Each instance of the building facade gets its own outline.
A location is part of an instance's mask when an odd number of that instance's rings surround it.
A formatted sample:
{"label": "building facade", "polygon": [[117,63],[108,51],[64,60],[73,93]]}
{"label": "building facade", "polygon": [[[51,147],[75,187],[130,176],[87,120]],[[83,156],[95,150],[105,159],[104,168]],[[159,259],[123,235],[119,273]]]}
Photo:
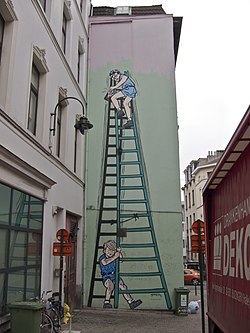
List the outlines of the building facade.
{"label": "building facade", "polygon": [[69,233],[69,240],[73,245],[73,255],[64,260],[63,281],[64,300],[73,306],[82,304],[82,239],[84,216],[84,154],[85,136],[75,126],[81,116],[86,113],[86,93],[88,30],[88,19],[90,8],[90,1],[74,0],[47,1],[37,0],[5,0],[0,2],[0,55],[1,59],[0,70],[0,131],[1,135],[0,150],[0,312],[1,319],[8,311],[8,304],[15,301],[28,299],[46,290],[59,291],[60,267],[58,256],[53,256],[53,242],[58,242],[56,234],[59,229],[67,229]]}
{"label": "building facade", "polygon": [[[88,106],[89,117],[95,124],[92,137],[88,139],[87,158],[88,162],[86,200],[86,232],[85,247],[89,251],[85,259],[84,288],[85,302],[101,308],[103,304],[105,291],[100,270],[97,264],[102,255],[104,242],[111,240],[116,242],[121,248],[124,257],[119,264],[119,274],[124,274],[124,280],[135,295],[139,293],[143,302],[140,308],[157,309],[167,309],[162,291],[166,287],[154,289],[154,275],[165,276],[169,297],[168,308],[174,307],[174,288],[183,285],[182,254],[182,225],[179,177],[178,132],[176,103],[175,66],[179,40],[181,20],[165,13],[161,6],[119,7],[95,7],[90,18],[89,41],[89,73]],[[152,256],[147,259],[152,247],[159,251],[159,256]],[[128,307],[121,296],[119,307]],[[155,237],[152,243],[147,232],[152,232]],[[137,191],[144,189],[144,196],[142,200]],[[118,223],[122,226],[114,231],[109,231]],[[136,261],[140,261],[141,272],[137,270]],[[152,273],[153,261],[159,264]],[[134,175],[135,166],[139,164],[139,171]],[[115,124],[117,114],[122,117]],[[147,221],[152,219],[152,223],[148,228]],[[113,306],[117,307],[116,294]],[[144,212],[144,203],[149,208]],[[112,186],[117,189],[111,194]],[[104,206],[104,200],[111,202]],[[113,162],[109,162],[110,157],[114,158]],[[138,154],[134,159],[130,156]],[[150,193],[145,198],[145,192]],[[149,282],[150,288],[145,287]]]}
{"label": "building facade", "polygon": [[182,208],[182,240],[183,244],[182,242],[183,252],[183,261],[184,263],[187,257],[187,248],[186,244],[187,240],[187,226],[185,222],[185,209],[183,200],[181,204]]}
{"label": "building facade", "polygon": [[182,189],[184,193],[184,215],[186,235],[186,260],[197,260],[197,254],[192,253],[191,240],[191,236],[193,235],[192,226],[193,222],[199,219],[204,221],[203,203],[202,196],[202,191],[207,181],[215,166],[223,152],[218,150],[214,152],[209,151],[206,158],[200,158],[196,160],[191,161],[190,163],[184,171],[185,177],[185,183]]}

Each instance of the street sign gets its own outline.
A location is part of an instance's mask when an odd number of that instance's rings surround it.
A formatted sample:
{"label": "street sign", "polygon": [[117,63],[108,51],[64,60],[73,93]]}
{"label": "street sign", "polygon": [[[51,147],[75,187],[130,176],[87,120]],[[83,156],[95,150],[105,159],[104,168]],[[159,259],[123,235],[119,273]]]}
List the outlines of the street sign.
{"label": "street sign", "polygon": [[[191,242],[197,244],[198,246],[199,240],[199,235],[191,235]],[[203,242],[205,242],[205,235],[203,234],[200,235],[200,240]]]}
{"label": "street sign", "polygon": [[193,232],[196,234],[198,234],[199,232],[199,227],[200,229],[200,233],[205,233],[204,232],[204,222],[198,219],[198,221],[197,219],[194,223],[193,221],[192,228]]}
{"label": "street sign", "polygon": [[[192,249],[192,253],[199,253],[199,247],[200,246],[196,245],[191,244]],[[204,243],[201,247],[202,251],[201,250],[202,254],[205,254],[205,245]]]}
{"label": "street sign", "polygon": [[[192,235],[191,238],[191,242],[192,252],[195,253],[199,253],[199,235]],[[202,253],[205,253],[205,235],[203,234],[204,235],[200,235],[201,239],[201,249]]]}
{"label": "street sign", "polygon": [[[191,241],[192,253],[199,253],[199,235],[191,235]],[[205,253],[205,235],[203,234],[200,235],[201,247],[202,253]]]}
{"label": "street sign", "polygon": [[61,237],[62,237],[64,242],[68,242],[69,238],[69,234],[68,230],[64,229],[59,229],[56,233],[56,237],[58,241],[61,241]]}
{"label": "street sign", "polygon": [[[65,243],[61,244],[63,245],[63,256],[71,256],[72,254],[72,243]],[[53,245],[53,255],[56,256],[60,256],[61,243],[59,242],[54,242]]]}

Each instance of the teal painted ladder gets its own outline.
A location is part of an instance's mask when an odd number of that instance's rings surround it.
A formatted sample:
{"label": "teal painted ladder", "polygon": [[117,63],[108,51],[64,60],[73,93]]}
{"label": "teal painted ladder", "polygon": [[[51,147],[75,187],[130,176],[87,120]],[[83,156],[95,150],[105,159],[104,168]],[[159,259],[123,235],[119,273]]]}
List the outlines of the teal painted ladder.
{"label": "teal painted ladder", "polygon": [[[120,294],[128,293],[133,294],[147,294],[145,293],[156,294],[163,293],[165,298],[166,304],[168,309],[172,308],[167,286],[162,266],[153,223],[149,199],[144,165],[141,150],[142,152],[135,114],[132,115],[133,125],[132,129],[124,129],[119,125],[119,121],[116,115],[116,147],[120,153],[117,157],[117,230],[120,230],[123,224],[134,218],[137,221],[132,221],[131,226],[124,230],[128,237],[117,237],[117,244],[122,250],[126,250],[129,255],[119,260],[116,277],[114,306],[118,307]],[[124,277],[140,278],[140,284],[144,285],[143,278],[155,277],[159,277],[161,286],[151,285],[147,287],[130,289],[123,291],[119,290],[118,281]],[[144,271],[123,272],[121,261],[131,263],[143,263],[156,262],[155,270],[151,271]],[[135,255],[138,249],[142,250],[140,255]],[[142,217],[144,220],[144,225],[139,224]],[[134,210],[133,206],[137,206],[140,211]],[[143,255],[144,250],[149,255]],[[129,236],[137,234],[135,238]],[[141,242],[136,242],[139,238]],[[131,284],[128,282],[129,288]]]}
{"label": "teal painted ladder", "polygon": [[[172,306],[162,266],[154,228],[147,186],[145,165],[143,159],[141,145],[138,130],[136,117],[133,111],[133,127],[130,129],[123,129],[124,119],[118,119],[116,110],[109,99],[108,103],[106,127],[107,131],[106,136],[106,145],[104,153],[103,168],[103,178],[100,198],[99,213],[96,242],[93,263],[92,275],[89,294],[88,305],[91,307],[94,299],[104,299],[104,288],[102,285],[102,280],[98,266],[98,259],[102,253],[103,243],[110,239],[116,240],[117,246],[122,249],[123,257],[116,260],[116,279],[114,295],[114,307],[118,309],[120,295],[125,293],[136,294],[163,294],[167,309],[170,310]],[[119,283],[120,277],[124,280],[129,289],[125,291],[119,290]],[[121,108],[124,109],[121,99],[120,104]],[[133,104],[131,101],[131,106],[133,109]]]}

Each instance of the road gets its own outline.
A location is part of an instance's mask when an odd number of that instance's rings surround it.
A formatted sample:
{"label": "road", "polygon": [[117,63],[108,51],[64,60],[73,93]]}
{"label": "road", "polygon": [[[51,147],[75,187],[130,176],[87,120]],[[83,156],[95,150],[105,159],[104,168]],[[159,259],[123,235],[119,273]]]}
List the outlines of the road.
{"label": "road", "polygon": [[[150,333],[154,332],[161,333],[208,333],[207,324],[207,319],[205,314],[205,331],[202,332],[201,308],[196,314],[190,314],[187,316],[176,316],[171,312],[161,311],[141,310],[113,309],[88,308],[73,312],[71,329],[74,331],[79,331],[83,333],[129,333]],[[194,286],[185,286],[190,290],[189,301],[199,301],[199,305],[201,298],[199,285],[197,288],[197,293]],[[206,314],[206,289],[204,283],[204,309]],[[69,329],[69,324],[61,328],[67,333]]]}

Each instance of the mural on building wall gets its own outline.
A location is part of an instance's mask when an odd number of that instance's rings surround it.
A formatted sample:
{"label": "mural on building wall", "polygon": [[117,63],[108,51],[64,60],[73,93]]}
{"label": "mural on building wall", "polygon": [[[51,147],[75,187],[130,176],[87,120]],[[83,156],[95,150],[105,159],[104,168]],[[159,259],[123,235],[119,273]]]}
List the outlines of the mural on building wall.
{"label": "mural on building wall", "polygon": [[[128,129],[132,127],[132,111],[130,103],[132,99],[136,97],[137,92],[135,84],[129,75],[129,71],[125,71],[122,73],[117,69],[115,69],[110,71],[109,75],[110,79],[110,85],[108,92],[104,99],[108,100],[110,98],[113,104],[117,111],[119,120],[125,116],[127,117],[127,121],[124,128]],[[123,102],[124,111],[122,110],[121,103],[118,102],[122,98]],[[112,83],[115,85],[111,85]]]}
{"label": "mural on building wall", "polygon": [[[114,307],[119,308],[119,296],[121,295],[132,310],[145,303],[140,299],[134,299],[132,294],[151,294],[155,292],[164,294],[164,299],[168,309],[172,307],[163,270],[155,232],[150,204],[148,183],[146,173],[146,164],[144,160],[135,105],[135,99],[138,93],[134,80],[128,70],[124,71],[113,69],[108,73],[107,92],[105,96],[105,113],[104,130],[105,134],[102,171],[99,202],[97,234],[88,304],[90,307],[95,298],[100,298],[101,286],[97,283],[101,281],[104,287],[103,300],[103,308],[112,308],[111,300],[114,296]],[[100,250],[104,251],[100,255]],[[111,235],[114,239],[110,240]]]}
{"label": "mural on building wall", "polygon": [[[122,258],[121,248],[119,248],[114,240],[109,240],[103,244],[103,254],[100,256],[99,261],[100,268],[102,277],[102,281],[105,288],[105,298],[103,306],[105,308],[112,308],[112,304],[110,302],[111,297],[113,293],[116,277],[116,259]],[[134,309],[139,306],[143,302],[139,299],[135,301],[130,294],[123,294],[123,296],[126,301],[131,309]],[[121,277],[119,280],[119,290],[126,290],[129,289]]]}

